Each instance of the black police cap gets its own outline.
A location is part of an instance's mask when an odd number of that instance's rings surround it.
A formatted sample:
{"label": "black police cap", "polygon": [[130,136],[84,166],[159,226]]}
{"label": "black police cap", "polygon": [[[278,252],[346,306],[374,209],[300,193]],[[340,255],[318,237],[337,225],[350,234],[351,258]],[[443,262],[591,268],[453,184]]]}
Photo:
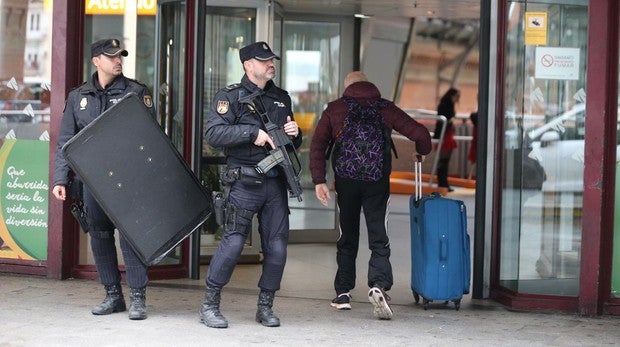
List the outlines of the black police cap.
{"label": "black police cap", "polygon": [[267,61],[275,58],[279,60],[281,58],[274,53],[266,42],[260,41],[246,46],[240,49],[239,53],[240,59],[242,63],[248,60],[254,58],[263,61]]}
{"label": "black police cap", "polygon": [[103,39],[95,42],[91,44],[91,57],[95,57],[104,54],[110,57],[114,57],[118,55],[124,56],[124,57],[128,56],[128,52],[122,48],[120,41],[116,39]]}

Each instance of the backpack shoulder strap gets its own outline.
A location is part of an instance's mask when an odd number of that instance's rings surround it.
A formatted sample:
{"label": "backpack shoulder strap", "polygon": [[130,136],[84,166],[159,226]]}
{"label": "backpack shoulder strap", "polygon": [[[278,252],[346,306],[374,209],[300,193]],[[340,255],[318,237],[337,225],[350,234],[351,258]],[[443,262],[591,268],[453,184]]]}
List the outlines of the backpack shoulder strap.
{"label": "backpack shoulder strap", "polygon": [[[339,134],[342,133],[342,132],[347,125],[346,120],[349,113],[355,106],[360,104],[353,98],[343,96],[341,99],[346,103],[348,107],[347,110],[347,115],[345,115],[345,119],[343,127],[344,128],[340,130]],[[332,139],[329,144],[328,148],[325,154],[325,159],[329,161],[335,142],[336,139]]]}
{"label": "backpack shoulder strap", "polygon": [[329,160],[334,146],[334,140],[330,141],[328,148],[325,154],[325,160]]}
{"label": "backpack shoulder strap", "polygon": [[391,136],[391,133],[390,136],[390,143],[391,149],[394,154],[395,158],[398,159],[398,154],[396,149],[395,144]]}
{"label": "backpack shoulder strap", "polygon": [[[395,144],[391,136],[391,129],[387,127],[386,128],[386,137],[389,138],[389,142],[391,149],[391,150],[394,154],[395,158],[399,159],[398,158],[398,155]],[[382,98],[376,102],[373,106],[378,110],[381,111],[387,107],[391,102],[391,101]]]}

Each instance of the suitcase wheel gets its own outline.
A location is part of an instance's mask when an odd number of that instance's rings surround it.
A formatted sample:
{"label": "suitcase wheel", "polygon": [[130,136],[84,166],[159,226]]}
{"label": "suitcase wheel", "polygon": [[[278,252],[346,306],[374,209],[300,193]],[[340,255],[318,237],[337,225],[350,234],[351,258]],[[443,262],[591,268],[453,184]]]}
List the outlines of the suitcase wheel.
{"label": "suitcase wheel", "polygon": [[417,292],[413,291],[413,294],[416,305],[417,303],[418,305],[420,297],[419,294]]}
{"label": "suitcase wheel", "polygon": [[427,310],[429,305],[429,301],[430,302],[428,299],[424,298],[423,299],[423,306],[424,310]]}
{"label": "suitcase wheel", "polygon": [[460,307],[460,304],[461,300],[459,299],[460,300],[456,300],[454,301],[455,305],[455,310],[458,311],[459,311]]}

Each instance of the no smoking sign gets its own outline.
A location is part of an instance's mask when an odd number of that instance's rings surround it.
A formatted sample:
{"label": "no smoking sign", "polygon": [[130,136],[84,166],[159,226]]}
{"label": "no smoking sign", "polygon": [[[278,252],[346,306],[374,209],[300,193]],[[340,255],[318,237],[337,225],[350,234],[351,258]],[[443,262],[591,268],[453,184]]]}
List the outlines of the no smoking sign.
{"label": "no smoking sign", "polygon": [[535,64],[535,78],[540,79],[573,80],[579,80],[580,52],[579,48],[550,47],[536,47]]}

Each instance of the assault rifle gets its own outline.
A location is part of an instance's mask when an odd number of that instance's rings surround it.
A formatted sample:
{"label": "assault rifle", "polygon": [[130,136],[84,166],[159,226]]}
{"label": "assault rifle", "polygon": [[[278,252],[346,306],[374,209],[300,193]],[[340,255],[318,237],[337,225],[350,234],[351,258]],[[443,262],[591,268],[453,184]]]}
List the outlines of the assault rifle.
{"label": "assault rifle", "polygon": [[[276,147],[268,151],[268,156],[259,162],[256,166],[256,170],[260,173],[265,174],[271,169],[277,165],[279,165],[286,179],[290,197],[296,197],[300,203],[302,199],[301,195],[303,190],[299,178],[301,171],[301,164],[295,148],[289,135],[286,134],[283,129],[271,121],[260,98],[262,91],[258,91],[249,95],[240,97],[238,102],[248,105],[251,111],[256,112],[259,116],[264,126],[266,131]],[[256,106],[255,101],[260,104],[262,111]]]}

